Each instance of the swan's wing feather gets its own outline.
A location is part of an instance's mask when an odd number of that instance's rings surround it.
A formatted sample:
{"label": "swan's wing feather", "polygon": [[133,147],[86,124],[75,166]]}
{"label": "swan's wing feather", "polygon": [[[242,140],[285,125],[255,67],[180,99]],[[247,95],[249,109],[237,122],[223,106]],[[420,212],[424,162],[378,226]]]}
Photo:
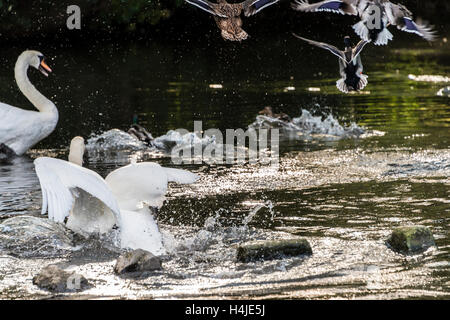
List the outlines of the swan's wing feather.
{"label": "swan's wing feather", "polygon": [[64,222],[64,220],[69,214],[73,206],[74,199],[68,187],[64,185],[64,184],[53,169],[51,161],[47,161],[47,158],[39,158],[35,160],[35,169],[41,185],[43,204],[41,213],[44,214],[48,211],[48,215],[49,219],[59,222]]}
{"label": "swan's wing feather", "polygon": [[197,178],[197,176],[187,171],[176,169],[163,168],[159,164],[150,162],[142,162],[125,166],[115,170],[108,175],[105,179],[106,182],[111,189],[120,205],[121,210],[135,210],[143,203],[156,207],[161,207],[164,202],[169,180],[181,183],[193,183]]}
{"label": "swan's wing feather", "polygon": [[344,52],[340,50],[334,46],[324,43],[311,40],[301,37],[293,33],[294,36],[302,40],[307,42],[312,45],[322,48],[329,51],[341,59],[346,63],[347,63],[346,58]]}
{"label": "swan's wing feather", "polygon": [[182,184],[190,184],[196,182],[199,178],[199,176],[195,174],[185,170],[170,168],[163,168],[165,171],[167,175],[169,183],[170,182],[174,182]]}
{"label": "swan's wing feather", "polygon": [[47,208],[49,214],[49,218],[58,222],[63,222],[70,212],[73,206],[75,199],[72,190],[79,188],[85,191],[101,201],[118,217],[120,216],[120,210],[114,197],[111,191],[101,176],[90,170],[63,160],[45,157],[41,157],[34,161],[37,174],[41,184],[43,199],[43,206],[42,210],[43,214]]}

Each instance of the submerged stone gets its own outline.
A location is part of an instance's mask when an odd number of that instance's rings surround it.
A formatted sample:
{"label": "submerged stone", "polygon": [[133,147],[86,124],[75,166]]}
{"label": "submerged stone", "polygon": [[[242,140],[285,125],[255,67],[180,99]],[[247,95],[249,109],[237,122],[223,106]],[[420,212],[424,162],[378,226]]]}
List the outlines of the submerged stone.
{"label": "submerged stone", "polygon": [[88,281],[81,275],[71,272],[66,271],[55,265],[49,265],[42,269],[40,273],[33,278],[33,284],[43,289],[53,292],[67,292],[78,291],[86,289],[89,287]]}
{"label": "submerged stone", "polygon": [[161,259],[146,250],[138,249],[133,251],[125,253],[118,258],[116,264],[113,271],[117,274],[152,271],[161,269]]}
{"label": "submerged stone", "polygon": [[430,247],[435,246],[435,242],[433,236],[431,232],[427,227],[421,226],[409,226],[407,227],[401,227],[394,230],[391,235],[387,241],[387,244],[394,250],[403,253],[412,253],[424,251]]}
{"label": "submerged stone", "polygon": [[289,239],[287,240],[259,241],[241,245],[237,249],[237,260],[241,262],[248,262],[254,260],[262,259],[267,260],[281,258],[284,256],[310,255],[313,253],[309,242],[305,239]]}
{"label": "submerged stone", "polygon": [[0,224],[0,249],[6,250],[10,254],[22,257],[46,257],[55,256],[71,252],[73,240],[71,232],[62,225],[45,218],[39,218],[31,216],[18,216],[7,219]]}

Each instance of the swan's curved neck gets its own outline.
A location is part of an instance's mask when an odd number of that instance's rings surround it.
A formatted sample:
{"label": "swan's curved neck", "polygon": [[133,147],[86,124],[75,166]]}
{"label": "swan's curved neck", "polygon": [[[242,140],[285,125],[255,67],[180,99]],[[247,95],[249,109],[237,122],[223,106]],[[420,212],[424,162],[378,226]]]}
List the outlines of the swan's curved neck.
{"label": "swan's curved neck", "polygon": [[48,99],[37,90],[31,83],[28,78],[27,73],[29,66],[26,55],[21,55],[18,59],[15,68],[15,78],[18,86],[21,91],[27,98],[40,112],[47,113],[57,113],[56,106]]}
{"label": "swan's curved neck", "polygon": [[85,149],[84,139],[80,137],[76,137],[71,141],[70,148],[69,156],[68,158],[69,162],[76,164],[80,166],[83,166],[83,157]]}

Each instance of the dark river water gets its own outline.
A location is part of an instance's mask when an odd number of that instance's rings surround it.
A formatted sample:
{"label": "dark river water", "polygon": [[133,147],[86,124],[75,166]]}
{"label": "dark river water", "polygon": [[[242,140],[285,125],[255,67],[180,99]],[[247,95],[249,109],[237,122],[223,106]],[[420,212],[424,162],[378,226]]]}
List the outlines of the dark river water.
{"label": "dark river water", "polygon": [[[162,232],[170,234],[174,247],[161,272],[137,281],[115,277],[111,271],[115,259],[51,258],[44,261],[72,264],[77,270],[95,283],[95,288],[87,290],[86,296],[145,298],[225,297],[244,298],[358,298],[381,299],[408,298],[450,298],[450,98],[436,93],[450,82],[415,81],[414,75],[450,76],[450,44],[441,38],[432,45],[414,36],[392,30],[396,38],[389,47],[366,46],[362,58],[369,83],[361,94],[342,95],[335,87],[338,74],[337,59],[326,51],[308,46],[288,34],[267,41],[250,40],[241,44],[214,42],[177,45],[157,42],[89,43],[82,46],[64,45],[32,48],[45,53],[54,72],[48,79],[30,69],[29,76],[34,85],[55,102],[61,115],[57,129],[24,156],[0,165],[0,218],[26,214],[38,215],[41,207],[41,192],[32,161],[39,156],[67,157],[69,142],[73,136],[94,137],[114,128],[127,131],[134,117],[156,137],[178,127],[193,131],[193,120],[203,120],[203,128],[247,129],[263,107],[270,106],[293,117],[312,120],[319,132],[293,132],[295,138],[282,135],[279,169],[257,165],[185,165],[181,167],[199,174],[201,180],[190,186],[172,185],[158,219]],[[305,237],[310,241],[314,255],[262,262],[240,263],[235,261],[233,245],[256,239],[288,238],[295,236]],[[42,266],[42,259],[25,259],[2,255],[0,259],[0,298],[47,297],[47,293],[31,285],[31,278]],[[418,255],[406,256],[393,252],[384,243],[393,228],[411,224],[427,225],[435,236],[437,247]],[[116,153],[89,152],[86,166],[104,175],[134,159],[153,161],[173,167],[170,158],[144,151],[129,151]],[[32,109],[15,85],[13,71],[15,59],[25,47],[16,45],[2,49],[2,68],[0,72],[0,102]],[[341,39],[322,39],[342,47]],[[363,134],[351,135],[352,128]]]}

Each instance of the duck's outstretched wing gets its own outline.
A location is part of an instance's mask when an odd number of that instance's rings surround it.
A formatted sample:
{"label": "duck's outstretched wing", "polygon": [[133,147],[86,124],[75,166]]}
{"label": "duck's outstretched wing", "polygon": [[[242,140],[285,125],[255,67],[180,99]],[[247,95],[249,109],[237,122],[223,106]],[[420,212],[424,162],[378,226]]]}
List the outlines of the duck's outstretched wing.
{"label": "duck's outstretched wing", "polygon": [[299,36],[294,33],[293,34],[294,36],[302,40],[307,42],[312,45],[325,49],[329,51],[341,59],[346,63],[347,63],[346,58],[344,52],[340,50],[334,46],[328,44],[307,39]]}
{"label": "duck's outstretched wing", "polygon": [[429,41],[434,41],[436,38],[436,32],[434,31],[432,26],[420,20],[414,21],[412,14],[405,6],[401,5],[394,4],[390,2],[386,2],[384,5],[387,16],[390,24],[398,26],[396,27],[404,32],[414,33],[420,36]]}
{"label": "duck's outstretched wing", "polygon": [[120,211],[113,194],[102,178],[95,172],[63,160],[45,157],[41,157],[34,160],[35,168],[41,186],[43,203],[41,213],[44,214],[48,211],[48,218],[57,222],[64,222],[64,220],[70,213],[73,207],[75,201],[75,197],[72,191],[77,188],[79,188],[85,191],[101,201],[115,214],[117,219],[120,215]]}
{"label": "duck's outstretched wing", "polygon": [[365,45],[369,43],[371,41],[362,40],[353,48],[352,61],[358,57]]}
{"label": "duck's outstretched wing", "polygon": [[278,2],[280,0],[246,0],[244,4],[244,13],[246,16],[250,16],[255,14],[269,6],[274,4]]}
{"label": "duck's outstretched wing", "polygon": [[154,207],[161,207],[165,199],[165,195],[167,191],[168,182],[172,181],[182,183],[194,183],[198,176],[183,170],[164,168],[157,163],[147,162],[141,162],[128,165],[113,171],[104,179],[111,189],[117,200],[121,209],[128,210],[135,210],[144,204]]}
{"label": "duck's outstretched wing", "polygon": [[354,4],[358,1],[356,0],[329,0],[321,1],[317,3],[310,4],[307,0],[296,0],[290,4],[294,10],[306,12],[323,12],[321,11],[352,15],[357,15],[358,12]]}
{"label": "duck's outstretched wing", "polygon": [[228,16],[221,14],[217,9],[216,11],[217,4],[209,2],[210,1],[204,0],[185,0],[186,2],[195,6],[214,15],[225,18]]}

